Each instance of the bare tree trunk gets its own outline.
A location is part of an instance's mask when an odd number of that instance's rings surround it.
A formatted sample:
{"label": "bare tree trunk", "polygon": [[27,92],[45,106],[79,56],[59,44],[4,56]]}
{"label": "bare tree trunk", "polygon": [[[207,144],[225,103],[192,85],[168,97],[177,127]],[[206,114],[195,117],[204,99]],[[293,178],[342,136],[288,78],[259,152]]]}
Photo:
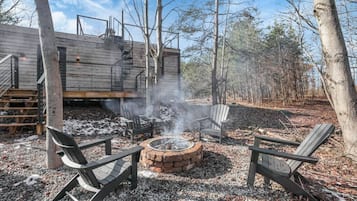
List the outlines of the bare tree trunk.
{"label": "bare tree trunk", "polygon": [[332,100],[332,105],[337,115],[338,120],[342,130],[345,146],[345,153],[354,160],[357,160],[357,100],[357,96],[352,79],[346,48],[337,13],[335,2],[334,0],[314,0],[314,14],[318,21],[320,35],[324,57],[326,65],[326,73],[323,75],[326,85],[327,92],[330,96]]}
{"label": "bare tree trunk", "polygon": [[[162,0],[157,0],[156,19],[156,24],[157,22],[156,29],[156,37],[157,35],[156,41],[157,39],[156,48],[156,53],[154,57],[155,68],[154,73],[154,82],[156,85],[158,81],[158,77],[162,74],[163,49],[162,34],[162,12],[163,8],[162,4]],[[160,74],[159,72],[160,70]]]}
{"label": "bare tree trunk", "polygon": [[148,108],[152,103],[151,97],[152,91],[152,75],[150,67],[150,37],[149,33],[148,14],[148,0],[145,0],[144,9],[144,30],[145,50],[145,65],[146,69],[145,73],[146,83],[146,107]]}
{"label": "bare tree trunk", "polygon": [[231,4],[230,0],[228,0],[227,5],[225,20],[222,43],[222,48],[221,53],[222,51],[221,57],[220,76],[221,83],[220,84],[220,88],[219,95],[220,97],[219,102],[225,104],[226,104],[226,95],[227,89],[226,91],[227,81],[227,75],[229,59],[228,58],[227,63],[225,62],[226,52],[226,39],[228,23],[228,17],[230,10],[230,4]]}
{"label": "bare tree trunk", "polygon": [[219,0],[215,0],[215,12],[214,31],[214,38],[212,61],[212,70],[211,74],[212,78],[211,77],[212,85],[212,103],[213,105],[218,103],[218,95],[217,91],[218,87],[217,78],[217,60],[218,42],[218,24],[219,6]]}
{"label": "bare tree trunk", "polygon": [[[63,100],[62,87],[60,75],[58,58],[56,45],[55,44],[55,37],[52,20],[51,14],[48,2],[47,0],[35,0],[38,16],[39,28],[40,42],[44,68],[45,77],[46,95],[47,125],[52,126],[58,129],[62,130],[63,126]],[[60,158],[56,155],[56,146],[52,140],[51,135],[47,129],[46,136],[47,162],[47,168],[56,168],[62,165]]]}

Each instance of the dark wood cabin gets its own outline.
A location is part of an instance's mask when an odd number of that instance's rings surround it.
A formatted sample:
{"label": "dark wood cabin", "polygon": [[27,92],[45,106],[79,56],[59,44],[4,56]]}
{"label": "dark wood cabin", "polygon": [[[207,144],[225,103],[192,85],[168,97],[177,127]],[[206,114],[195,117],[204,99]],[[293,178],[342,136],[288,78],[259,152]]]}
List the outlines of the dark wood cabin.
{"label": "dark wood cabin", "polygon": [[[58,49],[60,70],[64,94],[64,98],[69,99],[95,99],[118,98],[122,101],[126,98],[145,98],[145,56],[144,43],[124,40],[122,37],[114,35],[94,36],[82,35],[56,32],[56,44]],[[35,100],[40,100],[39,95],[38,83],[43,73],[42,59],[40,54],[38,29],[9,25],[0,25],[0,76],[2,81],[0,83],[0,95],[1,99],[0,112],[0,127],[6,127],[15,132],[18,124],[28,125],[26,119],[33,117],[40,112],[40,104]],[[165,48],[164,53],[164,64],[160,72],[160,78],[165,77],[162,81],[180,88],[180,49]],[[21,113],[16,110],[17,106],[37,107],[37,112],[29,112]],[[9,121],[7,115],[12,115],[11,117],[14,121],[13,126],[9,125]],[[32,99],[31,101],[20,104],[19,102]],[[36,124],[32,121],[30,121],[32,126]],[[10,78],[7,74],[11,73]],[[1,118],[7,118],[5,121]],[[153,61],[149,63],[153,65]]]}

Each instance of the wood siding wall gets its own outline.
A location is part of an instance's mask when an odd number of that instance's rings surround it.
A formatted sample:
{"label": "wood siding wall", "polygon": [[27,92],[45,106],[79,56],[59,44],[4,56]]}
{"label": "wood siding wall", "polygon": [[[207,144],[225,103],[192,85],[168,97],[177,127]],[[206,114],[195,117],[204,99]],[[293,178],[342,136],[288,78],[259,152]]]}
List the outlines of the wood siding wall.
{"label": "wood siding wall", "polygon": [[[66,47],[67,51],[66,72],[66,91],[73,91],[79,90],[86,91],[111,91],[111,65],[121,59],[121,52],[118,46],[100,38],[87,36],[79,36],[72,34],[56,32],[56,45],[60,47]],[[37,67],[37,48],[39,44],[38,29],[7,25],[0,25],[0,58],[8,54],[12,54],[18,56],[24,55],[27,57],[19,59],[19,88],[32,89],[36,89]],[[133,49],[133,67],[129,69],[129,73],[124,80],[124,90],[135,90],[135,78],[144,68],[145,64],[144,43],[135,42]],[[179,50],[169,50],[175,52],[173,56],[168,56],[164,58],[165,63],[164,72],[165,76],[172,77],[168,80],[173,83],[178,83]],[[80,62],[76,62],[77,57],[80,57]]]}

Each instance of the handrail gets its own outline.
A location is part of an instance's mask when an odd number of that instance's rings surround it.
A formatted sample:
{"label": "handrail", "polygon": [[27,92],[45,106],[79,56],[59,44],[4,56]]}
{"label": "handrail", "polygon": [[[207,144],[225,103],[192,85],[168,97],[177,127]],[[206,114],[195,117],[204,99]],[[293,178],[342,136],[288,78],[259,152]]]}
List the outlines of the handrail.
{"label": "handrail", "polygon": [[81,18],[85,18],[95,20],[102,21],[106,23],[106,26],[105,35],[109,34],[107,33],[108,29],[108,20],[106,20],[98,18],[87,16],[81,15],[77,15],[77,35],[89,35],[91,34],[86,34],[84,33],[81,21]]}
{"label": "handrail", "polygon": [[[140,86],[141,86],[141,82],[140,81],[141,81],[140,77],[141,79],[141,75],[146,71],[144,70],[143,70],[137,74],[135,78],[136,82],[135,83],[135,88],[137,92],[139,88],[139,82],[140,82]],[[139,80],[138,79],[139,77]]]}
{"label": "handrail", "polygon": [[0,60],[0,64],[4,63],[6,60],[13,56],[13,55],[10,54],[8,55],[2,59]]}
{"label": "handrail", "polygon": [[[37,108],[38,118],[38,124],[41,125],[41,129],[44,127],[42,126],[44,121],[44,115],[46,111],[46,103],[44,100],[45,79],[45,73],[42,73],[42,74],[38,80],[37,81],[37,97],[38,101],[37,104],[38,110]],[[44,130],[40,131],[43,132],[43,131]]]}
{"label": "handrail", "polygon": [[37,84],[42,84],[44,82],[45,78],[45,74],[43,73],[39,79],[38,78]]}
{"label": "handrail", "polygon": [[[124,62],[125,59],[128,59],[127,55],[124,55],[124,51],[128,52],[131,59],[133,58],[134,52],[133,54],[134,42],[133,37],[129,30],[124,26],[123,21],[123,14],[122,17],[122,22],[115,18],[116,17],[110,18],[112,21],[112,23],[110,23],[112,29],[115,30],[114,28],[115,22],[118,24],[118,33],[120,25],[122,29],[121,38],[122,42],[123,41],[122,45],[123,45],[121,49],[122,53],[121,58],[117,61],[111,66],[111,82],[112,90],[114,89],[113,85],[114,83],[119,83],[120,89],[121,90],[123,89],[124,77],[125,71],[127,66],[123,66],[125,65]],[[112,76],[117,76],[118,74],[114,72],[114,67],[117,67],[118,65],[122,68],[119,69],[121,70],[120,75],[118,82],[112,80],[115,78]],[[129,44],[129,48],[125,49],[125,40],[124,35],[128,35],[128,40],[127,40]],[[124,33],[126,32],[127,34]]]}
{"label": "handrail", "polygon": [[[0,60],[0,76],[1,80],[0,85],[0,97],[4,94],[5,94],[8,89],[13,88],[17,88],[18,86],[18,57],[11,54],[9,54]],[[4,63],[9,62],[8,66]]]}

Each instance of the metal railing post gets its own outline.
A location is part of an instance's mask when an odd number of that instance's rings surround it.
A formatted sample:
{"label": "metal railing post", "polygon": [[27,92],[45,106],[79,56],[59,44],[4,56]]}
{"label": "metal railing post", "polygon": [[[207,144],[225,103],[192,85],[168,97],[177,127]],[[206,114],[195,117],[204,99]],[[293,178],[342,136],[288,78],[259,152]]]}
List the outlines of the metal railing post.
{"label": "metal railing post", "polygon": [[14,64],[13,74],[14,76],[14,86],[12,87],[17,88],[19,87],[19,60],[17,56],[13,56]]}
{"label": "metal railing post", "polygon": [[11,56],[10,59],[10,83],[12,89],[14,87],[13,72],[13,56]]}

